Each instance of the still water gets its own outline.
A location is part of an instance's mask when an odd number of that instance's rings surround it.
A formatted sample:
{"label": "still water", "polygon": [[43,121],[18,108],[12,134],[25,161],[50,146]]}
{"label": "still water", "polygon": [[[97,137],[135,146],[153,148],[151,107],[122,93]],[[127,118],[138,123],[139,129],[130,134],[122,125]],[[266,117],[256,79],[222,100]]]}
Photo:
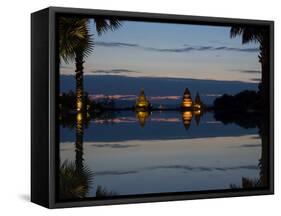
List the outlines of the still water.
{"label": "still water", "polygon": [[[83,165],[93,173],[92,179],[89,183],[85,197],[96,197],[99,191],[103,191],[105,195],[127,195],[191,191],[216,190],[242,187],[242,178],[258,181],[260,177],[260,160],[262,156],[262,146],[258,128],[244,128],[234,124],[224,124],[213,117],[214,113],[196,114],[189,112],[169,111],[145,113],[136,113],[132,111],[119,111],[103,117],[91,119],[83,129],[83,133],[78,134],[75,128],[60,126],[60,162],[80,160]],[[80,156],[77,158],[77,141],[82,146]]]}

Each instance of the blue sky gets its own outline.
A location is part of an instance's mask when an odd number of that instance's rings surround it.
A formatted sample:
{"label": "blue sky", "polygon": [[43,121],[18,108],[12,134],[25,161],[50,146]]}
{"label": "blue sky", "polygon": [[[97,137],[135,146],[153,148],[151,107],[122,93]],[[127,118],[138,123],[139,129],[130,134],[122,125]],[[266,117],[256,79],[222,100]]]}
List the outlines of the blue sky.
{"label": "blue sky", "polygon": [[[258,60],[258,44],[252,43],[242,45],[240,37],[234,38],[230,38],[229,33],[231,27],[224,27],[193,25],[141,22],[129,21],[123,21],[121,27],[117,30],[113,32],[109,31],[99,37],[93,27],[91,30],[95,43],[94,52],[86,59],[84,72],[88,75],[98,76],[99,75],[114,75],[134,77],[161,77],[233,81],[252,82],[256,82],[261,78],[260,67]],[[67,65],[62,61],[60,73],[68,75],[74,74],[74,62]]]}

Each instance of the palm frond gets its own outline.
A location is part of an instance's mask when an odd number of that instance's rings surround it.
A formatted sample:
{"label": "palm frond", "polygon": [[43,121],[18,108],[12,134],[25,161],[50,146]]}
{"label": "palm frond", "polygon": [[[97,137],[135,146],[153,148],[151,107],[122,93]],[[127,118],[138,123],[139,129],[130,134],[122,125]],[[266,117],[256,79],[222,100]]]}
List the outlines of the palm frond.
{"label": "palm frond", "polygon": [[59,191],[60,197],[61,199],[82,198],[84,198],[87,194],[91,186],[93,179],[93,172],[88,168],[84,166],[81,170],[77,170],[75,163],[73,162],[64,161],[64,163],[60,166],[59,175],[60,187]]}
{"label": "palm frond", "polygon": [[233,38],[237,36],[242,34],[243,30],[243,28],[241,27],[237,27],[233,26],[235,27],[231,27],[230,32],[230,37]]}
{"label": "palm frond", "polygon": [[121,22],[117,19],[116,18],[112,18],[106,19],[102,17],[95,17],[94,19],[96,31],[97,31],[98,35],[102,35],[104,33],[109,30],[113,31],[117,29],[121,26]]}
{"label": "palm frond", "polygon": [[88,19],[74,18],[65,17],[61,17],[59,21],[59,50],[60,58],[64,60],[67,64],[70,61],[74,61],[77,52],[80,52],[80,54],[87,56],[92,52],[93,46],[93,42],[92,35],[89,34],[88,23]]}
{"label": "palm frond", "polygon": [[238,26],[232,26],[230,30],[230,37],[233,38],[238,36],[241,35],[243,44],[251,42],[261,43],[261,41],[263,37],[263,29],[262,29],[258,27],[252,27],[246,26],[248,27]]}

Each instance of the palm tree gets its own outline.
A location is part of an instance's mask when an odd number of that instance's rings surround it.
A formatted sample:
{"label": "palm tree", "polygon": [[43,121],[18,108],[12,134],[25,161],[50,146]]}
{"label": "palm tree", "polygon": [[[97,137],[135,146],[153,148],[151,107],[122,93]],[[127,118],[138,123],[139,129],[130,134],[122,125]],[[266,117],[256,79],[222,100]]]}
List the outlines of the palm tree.
{"label": "palm tree", "polygon": [[120,22],[116,18],[112,18],[107,20],[103,18],[99,17],[93,19],[74,17],[61,17],[59,21],[59,54],[61,59],[67,63],[71,62],[75,62],[76,68],[75,72],[76,84],[76,108],[77,112],[76,121],[76,158],[79,158],[76,162],[77,166],[82,166],[83,158],[83,150],[82,146],[83,142],[83,129],[84,125],[83,121],[84,111],[83,103],[84,99],[83,80],[83,68],[84,60],[93,50],[94,44],[93,37],[90,33],[90,26],[93,25],[96,29],[98,35],[104,33],[109,30],[115,30],[120,26]]}
{"label": "palm tree", "polygon": [[83,151],[83,136],[84,122],[83,117],[85,113],[83,103],[84,99],[83,80],[83,68],[84,60],[93,50],[94,44],[93,37],[90,33],[90,26],[93,25],[96,29],[98,35],[100,35],[108,30],[115,30],[120,26],[120,22],[115,18],[106,20],[106,19],[100,17],[92,19],[73,17],[74,18],[66,17],[61,17],[59,21],[59,50],[60,60],[64,60],[66,63],[75,62],[76,70],[75,69],[76,87],[76,131],[75,154],[76,152],[75,160],[75,164],[63,164],[60,169],[60,192],[62,198],[69,198],[73,197],[80,198],[85,196],[88,190],[90,184],[91,172],[84,166]]}
{"label": "palm tree", "polygon": [[93,173],[89,168],[85,167],[81,168],[83,169],[77,170],[77,169],[76,165],[72,162],[64,161],[64,163],[60,166],[59,175],[59,183],[60,191],[59,189],[60,199],[64,200],[67,199],[79,198],[83,198],[87,195],[92,183],[93,179]]}
{"label": "palm tree", "polygon": [[260,47],[259,45],[260,52],[258,57],[262,67],[262,80],[260,88],[261,94],[263,98],[267,97],[269,91],[269,87],[268,83],[269,79],[269,70],[268,72],[269,66],[269,34],[268,29],[262,27],[240,26],[232,26],[230,32],[230,37],[232,38],[237,36],[240,35],[242,36],[242,44],[244,44],[252,42],[259,43]]}
{"label": "palm tree", "polygon": [[93,50],[94,44],[93,37],[90,33],[90,26],[93,24],[99,36],[109,30],[113,30],[117,29],[121,25],[118,19],[115,18],[105,19],[101,17],[94,18],[93,20],[87,18],[69,17],[61,17],[59,21],[59,54],[61,59],[67,63],[71,62],[75,62],[76,68],[75,73],[76,71],[76,106],[77,112],[83,111],[83,68],[84,60]]}

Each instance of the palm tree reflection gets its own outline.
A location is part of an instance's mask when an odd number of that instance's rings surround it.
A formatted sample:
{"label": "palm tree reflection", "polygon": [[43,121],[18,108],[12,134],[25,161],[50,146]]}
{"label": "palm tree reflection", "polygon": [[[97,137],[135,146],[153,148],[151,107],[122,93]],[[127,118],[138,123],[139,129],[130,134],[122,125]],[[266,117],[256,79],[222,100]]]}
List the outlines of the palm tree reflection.
{"label": "palm tree reflection", "polygon": [[97,198],[106,197],[110,197],[118,195],[119,194],[114,191],[108,190],[106,188],[99,185],[98,184],[96,191],[96,196]]}
{"label": "palm tree reflection", "polygon": [[78,171],[83,169],[83,160],[84,162],[83,155],[83,135],[84,131],[83,118],[83,114],[82,112],[78,112],[76,118],[76,132],[75,149],[75,162],[76,168]]}
{"label": "palm tree reflection", "polygon": [[258,116],[260,117],[255,116],[255,121],[250,115],[248,121],[252,120],[253,121],[255,126],[259,128],[259,135],[261,139],[261,157],[258,164],[260,170],[259,171],[259,175],[258,179],[252,179],[244,177],[242,177],[241,187],[234,184],[230,184],[230,188],[234,189],[239,188],[250,188],[265,187],[269,185],[269,156],[269,144],[268,139],[269,141],[269,131],[268,124],[266,124],[266,117],[265,115],[263,116]]}
{"label": "palm tree reflection", "polygon": [[60,198],[63,199],[84,198],[87,195],[93,180],[93,172],[89,168],[84,165],[83,150],[83,144],[84,124],[84,120],[83,122],[84,117],[82,111],[76,113],[76,129],[75,152],[75,163],[66,161],[60,166]]}
{"label": "palm tree reflection", "polygon": [[82,169],[78,170],[76,164],[72,162],[64,161],[64,163],[60,166],[59,183],[60,190],[59,191],[60,199],[64,200],[71,199],[80,198],[84,198],[88,193],[91,183],[93,180],[93,172],[85,166],[84,165]]}

